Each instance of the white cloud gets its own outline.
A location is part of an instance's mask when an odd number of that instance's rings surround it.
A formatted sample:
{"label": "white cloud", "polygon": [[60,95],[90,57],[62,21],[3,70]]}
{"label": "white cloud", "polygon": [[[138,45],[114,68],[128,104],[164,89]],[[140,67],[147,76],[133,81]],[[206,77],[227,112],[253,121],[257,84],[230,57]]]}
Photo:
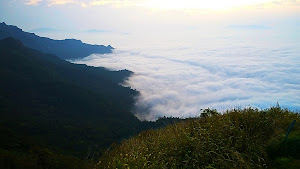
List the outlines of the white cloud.
{"label": "white cloud", "polygon": [[87,4],[83,3],[81,3],[81,6],[85,8],[86,6],[87,8]]}
{"label": "white cloud", "polygon": [[48,6],[56,5],[60,5],[69,4],[75,3],[75,1],[73,0],[48,0],[49,2]]}
{"label": "white cloud", "polygon": [[40,2],[44,0],[25,0],[27,5],[38,5],[39,1]]}
{"label": "white cloud", "polygon": [[221,39],[215,39],[210,41],[200,40],[196,43],[192,44],[185,44],[183,42],[180,46],[169,47],[175,44],[168,42],[168,45],[158,47],[150,46],[146,46],[140,50],[136,49],[125,51],[117,51],[113,54],[104,56],[100,55],[92,55],[78,62],[96,66],[104,66],[113,69],[128,69],[134,71],[136,74],[129,78],[126,84],[140,91],[141,94],[136,103],[136,108],[137,116],[141,119],[153,120],[161,116],[172,116],[185,117],[199,115],[201,109],[209,107],[216,108],[222,110],[229,108],[233,108],[237,106],[244,107],[251,105],[256,107],[265,108],[275,104],[277,101],[282,105],[291,108],[300,108],[299,100],[300,98],[300,61],[298,55],[300,49],[296,47],[299,42],[280,43],[274,43],[270,41],[262,43],[243,41],[232,42],[231,40],[223,40],[223,43],[216,43]]}
{"label": "white cloud", "polygon": [[81,1],[75,0],[25,0],[25,4],[30,5],[37,5],[42,2],[46,2],[46,3],[48,6],[57,5],[74,4],[79,2]]}

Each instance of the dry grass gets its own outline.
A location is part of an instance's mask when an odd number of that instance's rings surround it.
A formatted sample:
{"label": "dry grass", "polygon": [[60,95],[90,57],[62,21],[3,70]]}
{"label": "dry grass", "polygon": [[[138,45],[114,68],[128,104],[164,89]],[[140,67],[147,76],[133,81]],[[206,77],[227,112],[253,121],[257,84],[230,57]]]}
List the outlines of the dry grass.
{"label": "dry grass", "polygon": [[[295,119],[300,122],[298,114],[279,107],[274,107],[269,109],[260,111],[260,110],[249,108],[241,110],[233,109],[222,115],[213,110],[206,109],[202,115],[202,118],[192,118],[176,124],[157,130],[151,130],[144,132],[133,138],[126,140],[120,145],[116,146],[104,154],[96,166],[96,168],[154,168],[152,169],[165,168],[265,168],[273,166],[269,153],[277,153],[278,146],[285,135],[287,129],[292,121]],[[299,124],[296,123],[292,131],[299,131]]]}

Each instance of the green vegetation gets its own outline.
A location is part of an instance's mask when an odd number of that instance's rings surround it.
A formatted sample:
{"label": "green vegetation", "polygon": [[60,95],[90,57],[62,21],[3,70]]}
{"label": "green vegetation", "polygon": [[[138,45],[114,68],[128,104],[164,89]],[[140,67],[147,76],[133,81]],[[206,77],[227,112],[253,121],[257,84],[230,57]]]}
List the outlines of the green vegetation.
{"label": "green vegetation", "polygon": [[300,122],[299,114],[283,109],[278,106],[265,110],[261,110],[249,108],[241,110],[237,109],[231,110],[221,115],[216,110],[205,109],[199,118],[191,118],[158,130],[151,130],[143,132],[137,136],[124,141],[121,145],[115,146],[101,157],[95,168],[189,168],[296,168],[300,168],[300,125],[296,123],[287,140],[283,140],[291,122],[295,119]]}
{"label": "green vegetation", "polygon": [[134,101],[134,97],[139,93],[131,89],[119,85],[124,79],[131,75],[131,71],[112,71],[102,68],[96,68],[83,65],[76,65],[60,59],[54,55],[44,54],[35,50],[24,47],[22,43],[12,38],[8,38],[0,41],[0,139],[0,168],[74,168],[74,164],[81,164],[75,168],[83,168],[88,165],[83,164],[99,158],[102,152],[111,144],[139,132],[141,123],[130,111]]}

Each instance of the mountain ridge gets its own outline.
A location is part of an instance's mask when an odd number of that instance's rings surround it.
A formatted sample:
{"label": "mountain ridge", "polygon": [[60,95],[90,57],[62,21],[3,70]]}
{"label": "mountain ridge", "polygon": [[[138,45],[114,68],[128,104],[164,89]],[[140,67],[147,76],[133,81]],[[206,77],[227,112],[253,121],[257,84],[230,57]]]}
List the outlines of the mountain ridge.
{"label": "mountain ridge", "polygon": [[84,43],[80,40],[72,39],[59,40],[55,40],[45,37],[40,37],[33,33],[26,32],[16,26],[8,25],[4,23],[0,23],[0,40],[8,37],[12,37],[16,39],[21,41],[25,46],[42,52],[56,55],[62,59],[76,59],[85,57],[95,53],[100,54],[112,53],[114,48],[109,45],[108,46],[100,45],[92,45]]}
{"label": "mountain ridge", "polygon": [[0,160],[0,168],[65,168],[91,168],[95,161],[112,143],[117,143],[142,131],[153,128],[158,128],[181,120],[177,118],[161,118],[155,122],[140,121],[131,112],[139,92],[133,89],[119,85],[127,78],[134,73],[128,70],[113,71],[103,68],[71,63],[51,54],[46,54],[37,50],[26,47],[21,41],[8,37],[0,41],[0,139]]}
{"label": "mountain ridge", "polygon": [[117,142],[138,132],[141,122],[131,113],[131,109],[134,104],[134,98],[138,93],[137,91],[120,85],[123,81],[133,73],[127,70],[117,71],[113,71],[100,67],[92,67],[78,64],[74,64],[61,59],[54,55],[43,53],[25,46],[18,40],[11,37],[0,40],[0,138],[0,159],[5,159],[4,161],[0,160],[0,168],[51,168],[42,161],[48,160],[57,168],[85,168],[79,166],[85,163],[83,160],[89,153],[99,154],[91,158],[95,158],[113,142]]}

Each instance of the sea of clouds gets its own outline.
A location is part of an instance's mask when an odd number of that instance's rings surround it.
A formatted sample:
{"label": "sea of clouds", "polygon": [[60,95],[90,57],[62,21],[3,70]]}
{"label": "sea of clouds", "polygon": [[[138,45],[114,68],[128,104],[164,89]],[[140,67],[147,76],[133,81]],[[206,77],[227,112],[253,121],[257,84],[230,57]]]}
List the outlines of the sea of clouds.
{"label": "sea of clouds", "polygon": [[73,61],[76,63],[83,63],[89,65],[106,67],[113,70],[126,69],[133,71],[134,75],[129,78],[124,84],[140,91],[140,96],[137,98],[134,112],[139,119],[148,120],[154,120],[162,116],[185,117],[196,116],[200,114],[200,109],[213,108],[222,111],[233,108],[255,107],[263,109],[277,104],[277,102],[283,107],[289,108],[295,110],[299,110],[300,106],[300,45],[299,41],[282,41],[278,42],[270,41],[233,40],[229,38],[209,39],[188,42],[174,42],[170,41],[152,45],[141,45],[137,48],[117,49],[112,54],[102,55],[91,55],[81,60]]}

